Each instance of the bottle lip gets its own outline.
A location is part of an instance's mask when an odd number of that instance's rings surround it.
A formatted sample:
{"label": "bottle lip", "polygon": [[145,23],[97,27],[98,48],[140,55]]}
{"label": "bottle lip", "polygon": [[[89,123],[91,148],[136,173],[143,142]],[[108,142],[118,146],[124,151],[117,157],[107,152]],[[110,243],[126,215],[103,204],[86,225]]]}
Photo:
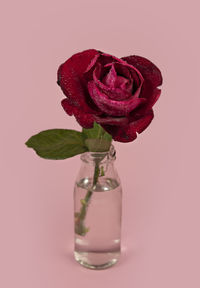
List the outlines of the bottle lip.
{"label": "bottle lip", "polygon": [[114,161],[116,158],[116,152],[115,148],[111,143],[110,149],[109,151],[101,152],[95,152],[87,151],[89,152],[82,153],[80,157],[83,162],[90,163],[90,162],[93,163],[98,161],[100,163],[104,163],[109,161],[110,162]]}

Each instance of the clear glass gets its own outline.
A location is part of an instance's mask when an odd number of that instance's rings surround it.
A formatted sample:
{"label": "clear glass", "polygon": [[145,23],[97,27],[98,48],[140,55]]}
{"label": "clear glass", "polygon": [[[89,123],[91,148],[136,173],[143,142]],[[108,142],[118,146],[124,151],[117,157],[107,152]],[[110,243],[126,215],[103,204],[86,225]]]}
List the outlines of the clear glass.
{"label": "clear glass", "polygon": [[109,152],[87,152],[81,155],[82,164],[75,185],[74,194],[75,226],[75,244],[74,255],[76,260],[82,265],[91,269],[104,269],[110,267],[118,261],[120,254],[121,226],[122,198],[122,191],[119,177],[114,166],[115,155],[115,151],[112,145]]}

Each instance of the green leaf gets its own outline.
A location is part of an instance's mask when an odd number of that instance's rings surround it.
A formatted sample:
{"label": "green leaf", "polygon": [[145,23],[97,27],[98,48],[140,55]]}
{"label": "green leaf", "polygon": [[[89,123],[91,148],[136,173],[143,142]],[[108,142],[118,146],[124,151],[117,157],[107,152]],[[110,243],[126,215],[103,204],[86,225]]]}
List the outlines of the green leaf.
{"label": "green leaf", "polygon": [[85,145],[84,141],[84,137],[82,133],[74,130],[62,129],[50,129],[41,132],[33,136],[25,143],[28,147],[33,148],[38,155],[43,158],[48,159],[54,159],[56,160],[69,158],[82,153],[88,151],[87,147]]}
{"label": "green leaf", "polygon": [[111,142],[112,140],[112,136],[104,130],[101,126],[102,125],[100,125],[95,122],[94,125],[94,127],[90,129],[85,129],[84,127],[82,131],[85,137],[91,139],[104,139]]}
{"label": "green leaf", "polygon": [[107,139],[86,139],[85,141],[85,145],[86,145],[89,151],[94,152],[105,152],[109,151],[111,143],[112,142],[105,140]]}
{"label": "green leaf", "polygon": [[111,143],[112,139],[112,136],[105,131],[100,125],[95,122],[94,125],[94,127],[90,129],[85,129],[84,127],[82,131],[85,138],[85,144],[90,152],[105,152],[109,150],[110,148]]}

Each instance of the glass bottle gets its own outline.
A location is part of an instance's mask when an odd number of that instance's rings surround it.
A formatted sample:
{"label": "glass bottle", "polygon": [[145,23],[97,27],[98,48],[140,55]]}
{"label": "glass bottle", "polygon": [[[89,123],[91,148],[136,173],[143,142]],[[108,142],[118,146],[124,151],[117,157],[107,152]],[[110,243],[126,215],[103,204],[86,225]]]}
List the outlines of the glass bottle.
{"label": "glass bottle", "polygon": [[74,255],[76,260],[82,265],[91,269],[104,269],[110,267],[118,261],[120,254],[121,226],[122,196],[122,191],[119,177],[114,166],[114,162],[116,158],[116,153],[112,144],[109,152],[87,152],[81,155],[82,164],[75,184],[74,195],[74,206],[75,240]]}

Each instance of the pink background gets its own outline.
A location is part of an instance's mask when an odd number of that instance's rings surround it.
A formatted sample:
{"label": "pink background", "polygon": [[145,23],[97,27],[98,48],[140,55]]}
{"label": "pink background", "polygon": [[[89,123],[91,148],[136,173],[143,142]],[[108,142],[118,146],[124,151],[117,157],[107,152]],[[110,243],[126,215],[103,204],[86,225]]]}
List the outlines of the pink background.
{"label": "pink background", "polygon": [[[184,1],[178,0],[162,1],[158,0],[144,1],[89,0],[57,1],[45,0],[19,1],[4,1],[1,10],[1,89],[1,170],[0,231],[0,288],[73,288],[77,287],[176,288],[200,288],[200,245],[199,147],[199,111],[200,107],[199,94],[199,38],[199,0]],[[56,82],[56,73],[58,66],[73,54],[89,48],[95,48],[120,57],[134,54],[147,57],[159,66],[163,74],[164,82],[161,98],[155,107],[155,118],[150,126],[135,142],[127,144],[116,143],[117,155],[116,164],[122,181],[124,194],[123,203],[122,258],[114,268],[104,271],[93,271],[82,268],[73,259],[73,220],[72,213],[73,201],[72,194],[74,181],[80,165],[79,157],[61,161],[50,161],[41,159],[31,150],[25,147],[24,142],[32,135],[42,130],[53,128],[63,128],[80,129],[74,118],[66,116],[59,103],[63,96]]]}

